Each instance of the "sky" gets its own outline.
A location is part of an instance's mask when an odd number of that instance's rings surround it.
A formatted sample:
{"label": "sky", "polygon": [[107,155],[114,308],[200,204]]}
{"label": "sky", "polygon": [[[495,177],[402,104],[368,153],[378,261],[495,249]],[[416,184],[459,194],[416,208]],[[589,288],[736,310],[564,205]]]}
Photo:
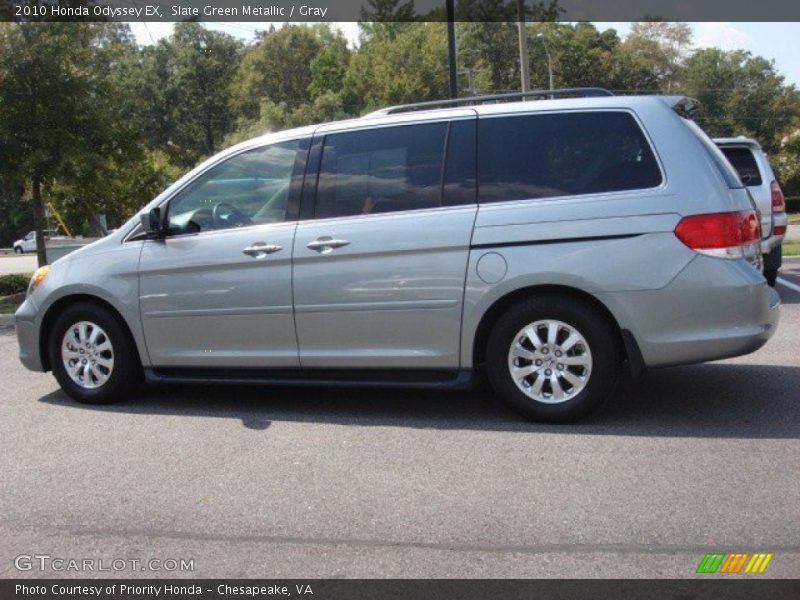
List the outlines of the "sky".
{"label": "sky", "polygon": [[[693,31],[695,47],[719,47],[725,50],[743,49],[775,61],[778,71],[786,77],[786,82],[800,87],[800,52],[798,52],[798,38],[800,38],[800,22],[702,22],[689,24]],[[174,23],[129,23],[138,43],[144,45],[149,44],[171,34]],[[205,23],[209,28],[226,32],[245,40],[252,39],[256,30],[269,27],[270,23],[237,22],[235,23]],[[337,26],[354,46],[358,43],[358,24],[353,22],[333,23]],[[594,23],[598,29],[615,28],[623,38],[630,29],[630,23]]]}

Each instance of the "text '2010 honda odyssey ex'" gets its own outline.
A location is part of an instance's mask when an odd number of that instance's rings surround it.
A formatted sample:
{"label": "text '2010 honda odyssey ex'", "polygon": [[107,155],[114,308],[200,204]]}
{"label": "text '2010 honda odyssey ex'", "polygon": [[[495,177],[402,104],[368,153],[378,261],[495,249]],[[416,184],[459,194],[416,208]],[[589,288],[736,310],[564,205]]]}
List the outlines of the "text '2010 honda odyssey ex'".
{"label": "text '2010 honda odyssey ex'", "polygon": [[543,100],[510,102],[475,100],[394,107],[358,119],[268,134],[220,153],[181,178],[117,232],[36,272],[16,319],[21,361],[31,370],[52,370],[65,392],[81,402],[108,402],[133,391],[138,382],[257,382],[441,386],[466,385],[477,368],[484,368],[496,392],[529,417],[549,421],[573,420],[602,403],[624,365],[633,370],[719,359],[755,351],[776,331],[779,299],[760,273],[759,218],[749,194],[721,152],[685,114],[687,101],[676,97],[619,97],[594,89],[547,92]]}

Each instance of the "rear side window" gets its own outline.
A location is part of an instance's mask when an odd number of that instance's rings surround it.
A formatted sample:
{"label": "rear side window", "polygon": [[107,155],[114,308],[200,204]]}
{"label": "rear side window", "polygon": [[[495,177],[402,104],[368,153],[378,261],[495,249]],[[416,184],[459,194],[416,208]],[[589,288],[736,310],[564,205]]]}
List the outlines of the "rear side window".
{"label": "rear side window", "polygon": [[315,207],[315,218],[328,218],[366,214],[371,214],[439,207],[441,203],[443,157],[448,123],[429,123],[327,135],[323,147]]}
{"label": "rear side window", "polygon": [[600,112],[542,114],[483,119],[479,121],[478,144],[478,181],[480,202],[489,202],[577,195],[651,188],[662,184],[662,175],[652,151],[635,119],[627,112],[608,111]]}
{"label": "rear side window", "polygon": [[731,164],[736,170],[743,183],[748,186],[760,186],[762,183],[762,178],[755,158],[751,149],[747,147],[720,147],[723,153]]}

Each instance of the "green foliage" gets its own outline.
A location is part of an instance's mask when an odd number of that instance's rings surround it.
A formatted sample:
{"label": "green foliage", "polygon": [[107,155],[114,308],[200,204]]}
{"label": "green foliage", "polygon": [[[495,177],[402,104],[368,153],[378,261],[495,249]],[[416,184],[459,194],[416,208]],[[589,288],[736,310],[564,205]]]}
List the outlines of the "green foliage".
{"label": "green foliage", "polygon": [[366,22],[380,21],[385,22],[394,22],[409,21],[413,19],[415,14],[415,9],[413,0],[367,0],[368,9],[361,8],[360,20]]}
{"label": "green foliage", "polygon": [[6,154],[18,172],[27,178],[43,180],[53,177],[78,177],[106,152],[114,148],[117,141],[113,133],[116,123],[123,120],[114,110],[113,103],[99,101],[112,91],[105,76],[110,62],[104,54],[114,52],[118,41],[108,34],[113,26],[109,24],[71,23],[35,23],[13,24],[4,23],[0,30],[0,71],[3,82],[0,92],[0,129]]}
{"label": "green foliage", "polygon": [[310,64],[311,79],[308,89],[309,99],[314,100],[323,95],[330,92],[337,94],[341,92],[345,75],[349,66],[351,52],[347,45],[347,41],[340,32],[331,30],[327,25],[318,25],[315,29],[318,37],[322,43],[320,50]]}
{"label": "green foliage", "polygon": [[172,36],[134,56],[129,63],[120,66],[129,112],[144,133],[147,146],[168,150],[179,166],[189,167],[202,158],[219,150],[222,139],[230,130],[234,121],[228,108],[231,98],[231,91],[243,49],[242,44],[230,35],[209,30],[197,23],[178,23]]}
{"label": "green foliage", "polygon": [[679,80],[682,72],[684,62],[692,43],[692,34],[688,24],[659,21],[637,22],[632,25],[630,33],[625,42],[625,49],[628,53],[635,54],[647,66],[647,70],[653,74],[658,84],[656,89],[670,92]]}
{"label": "green foliage", "polygon": [[717,49],[703,49],[691,56],[686,64],[683,88],[686,93],[701,102],[700,123],[706,131],[715,136],[745,135],[756,139],[769,151],[777,150],[781,137],[798,114],[800,99],[793,86],[785,86],[783,77],[776,72],[772,62],[744,51],[727,52]]}
{"label": "green foliage", "polygon": [[56,181],[49,187],[50,199],[73,231],[93,235],[99,234],[94,218],[97,213],[105,214],[108,223],[119,224],[123,222],[180,176],[184,170],[172,162],[170,155],[161,150],[150,150],[144,149],[133,159],[121,164],[112,155],[99,169],[97,177],[103,181],[103,185],[87,186],[65,181]]}
{"label": "green foliage", "polygon": [[[277,103],[285,103],[289,108],[293,109],[307,101],[312,80],[312,64],[323,48],[328,36],[321,36],[322,28],[311,28],[300,25],[287,25],[278,30],[272,27],[267,31],[261,33],[258,40],[245,53],[234,85],[231,106],[234,112],[251,119],[258,117],[261,100],[265,98]],[[318,65],[318,71],[322,70],[322,65]]]}
{"label": "green foliage", "polygon": [[784,193],[787,197],[796,197],[800,196],[800,132],[796,131],[784,139],[778,152],[770,156],[770,162],[783,189]]}
{"label": "green foliage", "polygon": [[25,190],[24,181],[13,173],[5,173],[0,166],[0,216],[0,247],[10,247],[14,241],[20,238],[33,229],[33,216],[30,203],[23,200]]}
{"label": "green foliage", "polygon": [[447,97],[448,92],[447,67],[447,56],[445,23],[406,23],[398,29],[395,24],[374,23],[371,27],[371,32],[352,59],[344,80],[343,100],[345,110],[355,114],[390,104],[413,102]]}
{"label": "green foliage", "polygon": [[[2,168],[5,173],[14,173],[30,185],[35,228],[40,231],[45,227],[43,187],[56,180],[89,186],[101,183],[95,177],[98,168],[111,154],[124,155],[134,146],[128,122],[118,103],[107,101],[118,96],[110,72],[133,42],[127,26],[113,23],[36,23],[0,23],[0,143],[5,157]],[[40,245],[38,252],[40,264],[44,262],[44,248]]]}
{"label": "green foliage", "polygon": [[285,103],[276,103],[265,99],[261,102],[259,118],[255,119],[244,119],[239,122],[237,129],[225,138],[224,143],[228,146],[268,133],[294,127],[343,119],[349,116],[343,111],[341,95],[329,91],[319,96],[310,104],[304,104],[294,109],[290,109]]}
{"label": "green foliage", "polygon": [[[516,24],[507,22],[469,22],[458,25],[457,32],[462,68],[473,69],[475,73],[474,81],[478,93],[513,91],[520,88],[518,30]],[[534,63],[538,60],[543,48],[539,45],[536,54],[531,53],[531,58]],[[547,74],[546,58],[543,67]]]}
{"label": "green foliage", "polygon": [[6,274],[4,275],[0,275],[0,297],[22,293],[26,291],[30,280],[31,274]]}
{"label": "green foliage", "polygon": [[[366,7],[368,14],[396,15],[397,22],[362,23],[359,47],[351,48],[342,34],[328,24],[272,26],[249,45],[193,22],[177,23],[173,35],[152,45],[137,47],[126,25],[110,23],[0,23],[0,245],[7,245],[33,227],[32,208],[51,201],[75,231],[87,231],[97,213],[105,213],[111,227],[119,225],[189,167],[226,146],[275,130],[356,116],[387,105],[445,98],[449,92],[445,22],[412,22],[411,0],[371,0]],[[548,87],[548,50],[557,87],[599,86],[618,91],[684,93],[701,100],[701,124],[713,135],[748,135],[759,140],[768,151],[787,196],[800,194],[800,97],[767,60],[742,51],[692,50],[691,30],[684,23],[636,23],[623,41],[613,29],[599,30],[590,23],[557,23],[560,10],[555,2],[526,3],[530,78],[533,87]],[[520,83],[516,3],[499,0],[460,0],[456,5],[459,21],[456,26],[460,94],[518,91]]]}

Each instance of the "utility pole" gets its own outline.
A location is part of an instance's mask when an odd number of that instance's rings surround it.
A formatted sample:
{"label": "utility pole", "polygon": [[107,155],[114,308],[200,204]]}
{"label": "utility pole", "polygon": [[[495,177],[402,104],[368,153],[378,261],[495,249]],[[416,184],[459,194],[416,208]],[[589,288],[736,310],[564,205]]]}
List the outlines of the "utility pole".
{"label": "utility pole", "polygon": [[544,34],[540,32],[535,37],[542,40],[542,44],[546,54],[547,58],[549,81],[549,89],[552,90],[554,89],[554,77],[553,72],[552,57],[546,42],[544,38]]}
{"label": "utility pole", "polygon": [[474,75],[475,68],[465,68],[460,70],[459,69],[459,74],[466,74],[468,79],[468,96],[477,96],[477,91],[475,86]]}
{"label": "utility pole", "polygon": [[517,4],[518,21],[519,41],[521,81],[522,92],[530,91],[528,51],[528,38],[526,25],[525,4],[525,0],[516,0]]}
{"label": "utility pole", "polygon": [[457,65],[455,30],[455,19],[454,0],[446,0],[447,33],[448,43],[449,82],[450,92],[450,98],[458,98]]}

